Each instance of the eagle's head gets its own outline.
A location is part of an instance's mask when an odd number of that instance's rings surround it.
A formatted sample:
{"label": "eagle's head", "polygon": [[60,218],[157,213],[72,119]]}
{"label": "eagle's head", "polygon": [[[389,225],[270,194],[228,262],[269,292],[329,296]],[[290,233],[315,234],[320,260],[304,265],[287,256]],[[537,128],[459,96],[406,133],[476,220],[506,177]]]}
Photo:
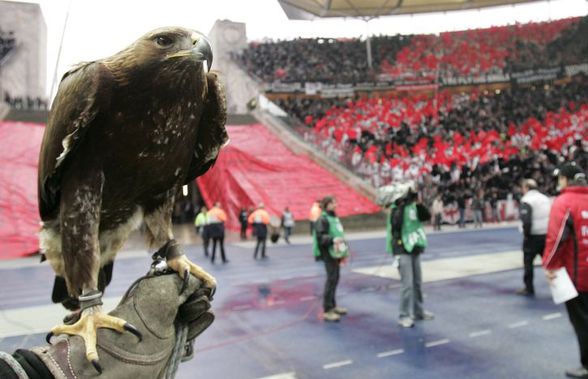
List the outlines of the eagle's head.
{"label": "eagle's head", "polygon": [[190,29],[179,27],[163,27],[148,32],[125,49],[103,61],[120,83],[131,83],[135,85],[148,79],[152,82],[160,83],[171,88],[178,88],[182,81],[186,80],[188,75],[195,77],[204,75],[212,65],[213,55],[211,46],[207,38],[201,33]]}
{"label": "eagle's head", "polygon": [[163,116],[162,122],[168,122],[167,118],[172,116],[187,120],[194,118],[199,119],[198,126],[197,145],[194,151],[194,157],[191,167],[192,176],[204,174],[215,161],[222,146],[228,139],[225,127],[226,117],[226,99],[220,80],[215,72],[208,72],[212,64],[213,57],[211,45],[203,34],[190,29],[179,27],[163,27],[148,32],[122,51],[102,61],[117,82],[121,91],[127,99],[136,99],[130,101],[129,107],[135,109],[137,114],[149,114],[147,108],[161,110],[152,114],[157,118],[160,111]]}

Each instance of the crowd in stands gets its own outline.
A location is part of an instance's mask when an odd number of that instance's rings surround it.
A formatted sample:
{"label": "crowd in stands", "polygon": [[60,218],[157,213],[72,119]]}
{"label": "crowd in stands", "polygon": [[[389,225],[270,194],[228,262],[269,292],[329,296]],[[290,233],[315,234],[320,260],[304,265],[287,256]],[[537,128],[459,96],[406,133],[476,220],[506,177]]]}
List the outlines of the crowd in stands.
{"label": "crowd in stands", "polygon": [[22,110],[48,110],[48,105],[46,100],[42,98],[38,97],[32,97],[28,96],[24,97],[14,97],[9,95],[6,91],[4,94],[4,102],[12,108]]}
{"label": "crowd in stands", "polygon": [[[27,97],[15,96],[11,96],[8,92],[4,91],[3,96],[3,102],[12,108],[26,110],[46,110],[48,106],[47,102],[44,98],[25,96]],[[3,60],[16,45],[16,39],[13,31],[3,31],[0,27],[0,66],[3,62]]]}
{"label": "crowd in stands", "polygon": [[366,57],[366,42],[359,39],[301,38],[289,41],[281,41],[265,43],[251,43],[239,58],[242,63],[248,71],[265,82],[270,82],[277,80],[284,82],[297,82],[302,80],[310,82],[335,83],[352,83],[374,81],[374,73],[378,72],[380,63],[387,59],[392,59],[400,48],[408,43],[409,39],[400,36],[392,37],[372,37],[373,69],[369,69]]}
{"label": "crowd in stands", "polygon": [[366,42],[359,39],[333,39],[319,38],[284,41],[252,43],[238,58],[248,71],[264,82],[284,82],[357,83],[381,79],[407,81],[425,79],[433,81],[438,78],[465,77],[475,77],[515,72],[530,69],[559,67],[568,64],[586,63],[588,50],[588,17],[583,17],[536,23],[532,23],[445,33],[439,35],[391,36],[371,36],[373,63],[371,70],[367,65]]}
{"label": "crowd in stands", "polygon": [[502,199],[508,194],[503,191],[524,176],[534,175],[542,188],[551,191],[548,187],[552,182],[545,179],[561,159],[573,159],[588,168],[588,79],[583,75],[577,75],[565,83],[517,86],[491,92],[477,90],[467,93],[454,93],[449,90],[441,90],[434,95],[422,94],[404,97],[382,97],[343,99],[295,99],[278,101],[278,105],[311,128],[306,134],[307,138],[322,147],[324,152],[343,163],[377,187],[396,181],[415,179],[422,181],[430,180],[448,196],[466,188],[494,194]]}
{"label": "crowd in stands", "polygon": [[16,41],[14,34],[12,31],[6,32],[1,29],[0,30],[0,63],[1,63],[6,55],[15,47]]}

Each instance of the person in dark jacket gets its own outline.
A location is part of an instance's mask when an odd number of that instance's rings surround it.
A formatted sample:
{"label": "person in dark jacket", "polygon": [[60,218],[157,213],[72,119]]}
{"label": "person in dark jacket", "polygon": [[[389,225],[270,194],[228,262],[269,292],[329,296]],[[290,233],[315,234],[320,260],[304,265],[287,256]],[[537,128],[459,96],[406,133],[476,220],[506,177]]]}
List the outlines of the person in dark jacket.
{"label": "person in dark jacket", "polygon": [[215,264],[216,250],[218,244],[220,248],[221,258],[223,263],[228,263],[228,260],[226,258],[224,246],[225,232],[225,223],[227,220],[227,215],[221,207],[219,202],[216,202],[213,208],[208,211],[208,216],[209,222],[208,226],[209,230],[209,235],[213,242],[211,262]]}
{"label": "person in dark jacket", "polygon": [[431,216],[429,211],[421,204],[416,204],[417,195],[411,188],[407,194],[396,200],[392,207],[389,233],[392,246],[391,250],[397,261],[402,284],[398,324],[405,328],[414,327],[414,320],[430,320],[434,318],[433,314],[423,309],[422,282],[420,256],[424,251],[427,245],[427,240],[421,222],[429,220]]}
{"label": "person in dark jacket", "polygon": [[268,232],[268,225],[270,222],[270,217],[268,212],[264,208],[264,204],[260,203],[257,209],[249,215],[248,219],[248,223],[252,225],[253,231],[253,235],[256,236],[257,240],[256,246],[254,252],[254,259],[257,259],[258,251],[261,250],[261,259],[266,259],[266,244]]}
{"label": "person in dark jacket", "polygon": [[547,278],[550,283],[556,278],[558,269],[564,268],[571,279],[578,293],[576,297],[569,300],[565,303],[569,318],[577,337],[580,349],[581,367],[565,371],[568,377],[588,379],[588,245],[587,241],[588,237],[588,186],[586,180],[586,173],[579,167],[572,163],[567,163],[558,169],[558,186],[561,191],[560,195],[554,200],[550,213],[543,256],[543,265]]}
{"label": "person in dark jacket", "polygon": [[335,322],[340,320],[340,316],[347,313],[346,308],[336,306],[335,296],[340,274],[340,266],[348,253],[347,245],[344,239],[343,228],[335,213],[337,205],[336,198],[327,195],[321,202],[322,213],[315,223],[315,257],[319,260],[324,261],[327,276],[325,284],[323,303],[325,321]]}
{"label": "person in dark jacket", "polygon": [[248,213],[246,209],[242,207],[239,213],[240,231],[240,236],[241,240],[246,240],[247,238],[248,217]]}
{"label": "person in dark jacket", "polygon": [[460,228],[465,228],[465,217],[466,199],[466,195],[464,191],[460,191],[457,196],[456,200],[459,213],[459,217],[458,226]]}

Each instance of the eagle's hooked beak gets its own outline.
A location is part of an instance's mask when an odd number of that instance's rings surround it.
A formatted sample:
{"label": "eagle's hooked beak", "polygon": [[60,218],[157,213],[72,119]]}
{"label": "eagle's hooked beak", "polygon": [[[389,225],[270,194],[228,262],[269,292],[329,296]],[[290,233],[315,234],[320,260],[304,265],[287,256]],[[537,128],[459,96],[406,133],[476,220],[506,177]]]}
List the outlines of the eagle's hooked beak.
{"label": "eagle's hooked beak", "polygon": [[208,70],[209,71],[212,65],[213,60],[213,56],[212,49],[210,43],[207,38],[203,35],[198,33],[193,33],[191,37],[193,47],[191,51],[192,56],[198,61],[206,61]]}

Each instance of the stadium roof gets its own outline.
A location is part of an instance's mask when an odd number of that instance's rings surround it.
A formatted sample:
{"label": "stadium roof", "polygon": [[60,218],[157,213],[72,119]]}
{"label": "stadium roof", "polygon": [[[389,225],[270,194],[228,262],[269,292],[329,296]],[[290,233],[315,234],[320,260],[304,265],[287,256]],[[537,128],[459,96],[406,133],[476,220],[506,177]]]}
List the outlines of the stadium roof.
{"label": "stadium roof", "polygon": [[461,10],[531,2],[536,0],[278,0],[290,20],[306,20],[327,17],[345,17],[369,19],[385,16],[404,14],[435,12]]}

